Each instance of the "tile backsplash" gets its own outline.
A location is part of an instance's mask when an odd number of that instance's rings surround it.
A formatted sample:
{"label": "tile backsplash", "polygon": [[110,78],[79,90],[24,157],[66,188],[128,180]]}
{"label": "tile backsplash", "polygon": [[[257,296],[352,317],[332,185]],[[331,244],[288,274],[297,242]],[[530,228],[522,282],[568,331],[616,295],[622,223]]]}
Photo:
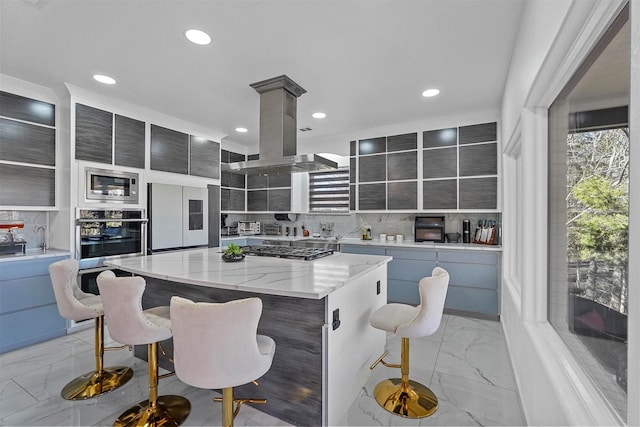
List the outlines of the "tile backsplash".
{"label": "tile backsplash", "polygon": [[[472,234],[479,220],[495,220],[499,225],[501,221],[501,215],[497,213],[409,213],[360,213],[347,215],[313,214],[298,214],[296,222],[280,222],[283,226],[297,227],[299,236],[303,235],[300,228],[303,224],[311,233],[320,232],[320,223],[334,223],[332,236],[341,236],[347,238],[354,238],[361,237],[361,230],[364,225],[370,226],[372,231],[372,237],[376,238],[381,233],[398,235],[402,234],[408,240],[412,240],[414,236],[414,224],[416,216],[445,216],[445,233],[458,232],[462,234],[462,220],[470,219]],[[231,225],[239,220],[252,220],[267,223],[277,222],[272,214],[230,214],[226,221],[227,225]]]}
{"label": "tile backsplash", "polygon": [[4,211],[0,210],[0,221],[20,221],[24,223],[24,228],[18,232],[24,235],[27,243],[26,248],[29,249],[41,248],[47,237],[48,212],[28,211]]}

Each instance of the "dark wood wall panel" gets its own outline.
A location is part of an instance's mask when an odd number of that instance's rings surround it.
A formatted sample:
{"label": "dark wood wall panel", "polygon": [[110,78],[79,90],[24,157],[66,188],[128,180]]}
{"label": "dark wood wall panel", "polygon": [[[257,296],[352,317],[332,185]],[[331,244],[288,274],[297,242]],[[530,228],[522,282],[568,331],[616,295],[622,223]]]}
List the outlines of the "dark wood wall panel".
{"label": "dark wood wall panel", "polygon": [[457,177],[457,147],[452,147],[448,148],[423,150],[423,178],[453,178]]}
{"label": "dark wood wall panel", "polygon": [[220,143],[203,138],[191,135],[190,138],[190,173],[191,175],[217,179],[220,177]]}
{"label": "dark wood wall panel", "polygon": [[497,141],[497,125],[496,121],[491,123],[480,124],[474,125],[459,127],[459,143],[462,144]]}
{"label": "dark wood wall panel", "polygon": [[55,126],[55,105],[41,101],[2,91],[0,91],[0,116],[9,117],[15,119],[36,123],[48,126]]}
{"label": "dark wood wall panel", "polygon": [[450,179],[447,180],[423,181],[423,209],[458,209],[457,202],[458,198],[457,187],[457,179]]}
{"label": "dark wood wall panel", "polygon": [[55,166],[55,129],[6,119],[0,119],[0,159],[10,161],[39,164],[50,166]]}
{"label": "dark wood wall panel", "polygon": [[189,135],[176,131],[155,125],[151,125],[151,169],[188,175],[188,153]]}
{"label": "dark wood wall panel", "polygon": [[81,160],[93,161],[103,163],[112,164],[112,146],[113,124],[113,113],[98,109],[81,104],[76,104],[76,112],[75,159]]}
{"label": "dark wood wall panel", "polygon": [[409,152],[395,153],[391,153],[387,155],[387,180],[391,181],[398,180],[402,180],[417,179],[417,151],[407,151]]}
{"label": "dark wood wall panel", "polygon": [[497,175],[497,143],[490,143],[486,144],[463,146],[460,147],[460,176]]}
{"label": "dark wood wall panel", "polygon": [[292,184],[291,175],[290,173],[284,173],[280,174],[273,174],[268,176],[268,188],[286,187],[291,187]]}
{"label": "dark wood wall panel", "polygon": [[459,187],[460,189],[460,209],[497,209],[497,178],[493,177],[489,177],[487,178],[476,178],[460,179]]}
{"label": "dark wood wall panel", "polygon": [[117,165],[145,169],[145,122],[115,114],[115,133],[114,137],[115,143],[115,164]]}
{"label": "dark wood wall panel", "polygon": [[0,168],[0,205],[9,206],[55,206],[55,169],[50,169],[8,164],[3,164]]}
{"label": "dark wood wall panel", "polygon": [[417,181],[410,181],[406,182],[391,182],[387,184],[387,210],[412,209],[417,209]]}
{"label": "dark wood wall panel", "polygon": [[[322,327],[325,322],[325,299],[317,300],[260,294],[218,289],[178,283],[146,277],[147,285],[143,298],[143,309],[170,304],[170,300],[173,295],[179,295],[197,302],[210,302],[221,303],[248,297],[259,297],[263,303],[263,311],[258,327],[258,333],[273,338],[276,344],[275,354],[271,368],[259,381],[259,388],[251,384],[235,387],[234,394],[240,397],[264,397],[268,402],[264,405],[256,405],[257,409],[295,425],[304,426],[319,426],[322,421]],[[172,338],[161,343],[167,354],[159,356],[159,363],[163,368],[173,371],[173,367],[169,359],[173,354]],[[146,359],[146,346],[136,346],[136,356]]]}
{"label": "dark wood wall panel", "polygon": [[262,189],[268,187],[268,176],[257,174],[255,175],[248,175],[246,179],[247,181],[247,189]]}
{"label": "dark wood wall panel", "polygon": [[246,211],[245,200],[245,190],[241,190],[229,189],[229,201],[228,210],[233,211]]}

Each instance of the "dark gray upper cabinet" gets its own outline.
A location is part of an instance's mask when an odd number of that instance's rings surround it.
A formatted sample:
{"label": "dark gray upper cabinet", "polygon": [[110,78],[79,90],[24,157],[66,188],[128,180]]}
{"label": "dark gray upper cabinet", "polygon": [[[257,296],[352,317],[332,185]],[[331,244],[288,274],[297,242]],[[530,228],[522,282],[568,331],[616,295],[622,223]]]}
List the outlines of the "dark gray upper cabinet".
{"label": "dark gray upper cabinet", "polygon": [[190,175],[198,176],[216,179],[220,178],[220,144],[205,138],[190,135]]}
{"label": "dark gray upper cabinet", "polygon": [[2,91],[0,91],[0,116],[8,117],[15,119],[48,126],[55,126],[55,105],[45,102]]}
{"label": "dark gray upper cabinet", "polygon": [[450,147],[446,148],[423,150],[423,178],[446,178],[457,177],[457,147]]}
{"label": "dark gray upper cabinet", "polygon": [[386,181],[386,154],[380,154],[382,155],[364,156],[360,156],[358,170],[360,183],[369,182],[382,181]]}
{"label": "dark gray upper cabinet", "polygon": [[291,189],[269,189],[268,192],[268,210],[274,212],[289,212],[291,209]]}
{"label": "dark gray upper cabinet", "polygon": [[50,166],[55,166],[55,129],[6,119],[0,119],[0,159],[10,161],[38,164]]}
{"label": "dark gray upper cabinet", "polygon": [[393,153],[387,154],[387,180],[391,181],[400,180],[417,179],[417,151],[407,151],[409,152]]}
{"label": "dark gray upper cabinet", "polygon": [[145,168],[145,122],[116,114],[115,117],[115,132],[114,136],[115,146],[115,165],[132,167],[141,169]]}
{"label": "dark gray upper cabinet", "polygon": [[358,146],[359,155],[377,154],[386,152],[386,137],[379,137],[375,138],[360,140]]}
{"label": "dark gray upper cabinet", "polygon": [[245,189],[246,184],[245,183],[245,179],[246,181],[245,175],[237,174],[232,173],[223,171],[221,174],[221,186],[241,189]]}
{"label": "dark gray upper cabinet", "polygon": [[245,200],[245,190],[229,189],[229,196],[228,211],[246,211]]}
{"label": "dark gray upper cabinet", "polygon": [[486,178],[475,178],[459,179],[460,197],[460,209],[497,209],[497,177],[488,177]]}
{"label": "dark gray upper cabinet", "polygon": [[487,144],[482,144],[463,146],[460,147],[460,176],[495,175],[497,174],[497,143],[485,143]]}
{"label": "dark gray upper cabinet", "polygon": [[188,174],[188,155],[189,135],[176,131],[155,125],[151,125],[151,169],[161,171],[183,174]]}
{"label": "dark gray upper cabinet", "polygon": [[221,211],[229,211],[230,197],[230,192],[231,190],[227,188],[221,188],[220,193],[220,207]]}
{"label": "dark gray upper cabinet", "polygon": [[408,134],[389,136],[387,138],[387,152],[402,151],[409,150],[413,150],[417,149],[417,133],[410,133]]}
{"label": "dark gray upper cabinet", "polygon": [[446,180],[423,181],[423,209],[431,210],[436,209],[457,209],[457,201],[458,197],[457,190],[457,179]]}
{"label": "dark gray upper cabinet", "polygon": [[268,187],[268,176],[262,175],[248,175],[247,178],[247,188],[250,189],[263,189]]}
{"label": "dark gray upper cabinet", "polygon": [[356,141],[350,141],[350,156],[356,156],[357,154],[357,145]]}
{"label": "dark gray upper cabinet", "polygon": [[113,113],[76,103],[76,113],[75,158],[78,160],[84,160],[112,164]]}
{"label": "dark gray upper cabinet", "polygon": [[359,186],[358,203],[358,210],[386,210],[386,183],[378,183],[376,184],[362,184]]}
{"label": "dark gray upper cabinet", "polygon": [[483,142],[491,142],[497,140],[497,125],[496,122],[481,124],[459,127],[459,144],[465,144]]}
{"label": "dark gray upper cabinet", "polygon": [[413,209],[417,209],[417,181],[410,181],[406,182],[389,182],[387,185],[387,210]]}
{"label": "dark gray upper cabinet", "polygon": [[356,158],[351,156],[350,161],[350,165],[349,176],[350,176],[349,180],[352,184],[356,182]]}
{"label": "dark gray upper cabinet", "polygon": [[247,190],[247,211],[268,211],[268,203],[267,190]]}
{"label": "dark gray upper cabinet", "polygon": [[291,173],[284,173],[282,174],[273,174],[268,176],[268,188],[291,187],[292,183],[291,178]]}
{"label": "dark gray upper cabinet", "polygon": [[457,145],[458,136],[458,132],[457,128],[447,128],[438,130],[424,131],[423,134],[423,148],[435,148],[445,146],[453,146]]}
{"label": "dark gray upper cabinet", "polygon": [[356,210],[356,185],[350,185],[350,193],[349,208],[352,212]]}
{"label": "dark gray upper cabinet", "polygon": [[256,154],[247,155],[247,159],[248,161],[251,160],[259,160],[259,154],[256,153]]}
{"label": "dark gray upper cabinet", "polygon": [[55,206],[55,169],[42,168],[19,165],[7,164],[3,164],[0,168],[0,199],[0,206]]}
{"label": "dark gray upper cabinet", "polygon": [[233,152],[229,152],[229,163],[240,162],[244,161],[246,160],[246,156],[243,154]]}

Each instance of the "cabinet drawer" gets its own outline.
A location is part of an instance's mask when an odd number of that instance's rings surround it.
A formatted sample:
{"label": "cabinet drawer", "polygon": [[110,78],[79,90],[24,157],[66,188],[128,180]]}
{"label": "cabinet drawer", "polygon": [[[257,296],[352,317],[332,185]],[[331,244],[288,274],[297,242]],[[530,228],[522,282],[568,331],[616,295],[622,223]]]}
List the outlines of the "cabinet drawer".
{"label": "cabinet drawer", "polygon": [[460,251],[438,251],[438,261],[455,262],[466,263],[489,264],[496,265],[498,262],[498,253],[494,252],[482,252]]}
{"label": "cabinet drawer", "polygon": [[436,250],[410,249],[397,249],[387,249],[386,254],[396,259],[422,260],[435,261],[436,259]]}
{"label": "cabinet drawer", "polygon": [[50,276],[46,276],[35,276],[4,281],[0,285],[0,314],[10,312],[22,310],[27,308],[56,303]]}
{"label": "cabinet drawer", "polygon": [[13,279],[47,275],[47,281],[50,281],[48,268],[51,263],[68,258],[68,256],[57,256],[31,260],[27,260],[12,262],[8,262],[2,263],[2,267],[0,270],[0,280],[4,281]]}
{"label": "cabinet drawer", "polygon": [[66,320],[61,317],[58,312],[57,306],[54,304],[0,316],[0,353],[22,347],[66,334]]}
{"label": "cabinet drawer", "polygon": [[413,305],[416,305],[420,304],[420,299],[418,283],[415,281],[407,281],[391,279],[388,279],[387,290],[387,301],[390,303],[401,303]]}
{"label": "cabinet drawer", "polygon": [[417,283],[421,279],[431,275],[432,271],[436,266],[435,261],[424,261],[397,259],[394,258],[389,264],[388,269],[389,278],[403,280],[413,281]]}
{"label": "cabinet drawer", "polygon": [[498,299],[497,292],[493,290],[452,286],[449,286],[445,303],[445,308],[471,312],[498,315]]}
{"label": "cabinet drawer", "polygon": [[498,270],[496,265],[471,264],[453,263],[439,262],[439,266],[448,271],[450,276],[450,285],[456,286],[464,286],[476,288],[497,289],[498,277]]}
{"label": "cabinet drawer", "polygon": [[341,245],[340,251],[344,253],[364,254],[375,255],[385,255],[385,248],[381,247],[373,247],[353,245]]}

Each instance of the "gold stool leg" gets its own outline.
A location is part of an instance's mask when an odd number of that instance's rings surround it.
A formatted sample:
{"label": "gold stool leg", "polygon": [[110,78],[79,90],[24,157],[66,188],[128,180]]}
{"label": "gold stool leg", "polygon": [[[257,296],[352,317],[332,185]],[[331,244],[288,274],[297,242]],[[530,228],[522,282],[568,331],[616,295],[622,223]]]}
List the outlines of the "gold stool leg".
{"label": "gold stool leg", "polygon": [[234,414],[233,405],[234,401],[233,396],[233,388],[229,387],[222,390],[222,404],[223,408],[222,417],[222,423],[223,427],[232,427],[233,425]]}
{"label": "gold stool leg", "polygon": [[94,333],[95,349],[95,359],[96,369],[84,374],[68,383],[62,390],[61,395],[64,399],[71,400],[83,400],[107,393],[127,383],[133,377],[133,371],[130,367],[119,366],[103,368],[104,340],[104,317],[100,316],[95,319]]}
{"label": "gold stool leg", "polygon": [[388,379],[381,382],[374,388],[374,396],[376,400],[384,409],[395,414],[408,418],[423,418],[431,415],[437,410],[438,404],[437,398],[433,392],[425,386],[408,378],[409,372],[409,339],[402,336],[401,359],[401,378]]}
{"label": "gold stool leg", "polygon": [[158,396],[158,356],[157,349],[158,343],[154,343],[148,344],[148,363],[149,399],[140,402],[123,412],[113,424],[115,426],[180,426],[186,419],[190,412],[190,403],[185,397],[173,395]]}

